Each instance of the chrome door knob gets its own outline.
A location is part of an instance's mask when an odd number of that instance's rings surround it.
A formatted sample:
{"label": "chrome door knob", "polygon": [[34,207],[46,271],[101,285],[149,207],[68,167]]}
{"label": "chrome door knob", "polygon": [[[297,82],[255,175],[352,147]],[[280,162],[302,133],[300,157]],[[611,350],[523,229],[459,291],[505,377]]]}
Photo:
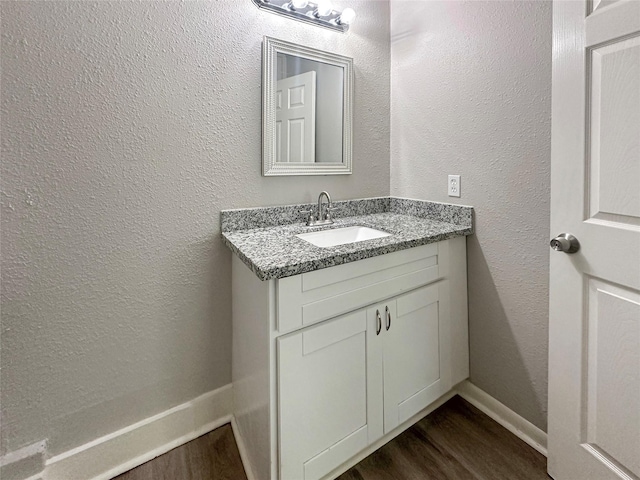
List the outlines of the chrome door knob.
{"label": "chrome door knob", "polygon": [[562,233],[550,241],[550,245],[553,250],[571,254],[577,252],[580,248],[580,244],[576,237],[571,234],[566,233]]}

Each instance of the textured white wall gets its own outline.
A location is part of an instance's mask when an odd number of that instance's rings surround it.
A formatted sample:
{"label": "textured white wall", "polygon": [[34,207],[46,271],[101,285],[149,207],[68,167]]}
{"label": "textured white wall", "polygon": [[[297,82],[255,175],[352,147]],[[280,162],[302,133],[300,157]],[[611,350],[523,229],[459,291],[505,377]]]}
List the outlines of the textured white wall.
{"label": "textured white wall", "polygon": [[[468,259],[471,381],[539,427],[546,429],[550,125],[551,61],[551,2],[542,1],[417,1],[391,0],[391,191],[393,195],[472,205],[475,209],[476,235],[468,238]],[[446,196],[447,174],[461,174],[462,197],[458,199]]]}
{"label": "textured white wall", "polygon": [[[354,0],[347,2],[358,11],[358,20],[347,36],[259,11],[249,0],[186,2],[1,2],[2,60],[2,379],[2,454],[47,437],[54,455],[230,382],[230,253],[219,239],[219,209],[313,201],[322,189],[339,199],[389,194],[389,3]],[[264,34],[354,57],[355,70],[354,174],[350,176],[261,178],[261,41]]]}

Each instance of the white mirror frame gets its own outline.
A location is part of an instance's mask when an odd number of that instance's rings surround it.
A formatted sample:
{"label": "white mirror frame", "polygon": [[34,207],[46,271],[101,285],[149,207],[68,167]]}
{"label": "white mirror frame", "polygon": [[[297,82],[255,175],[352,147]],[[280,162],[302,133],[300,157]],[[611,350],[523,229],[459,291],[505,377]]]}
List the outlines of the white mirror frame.
{"label": "white mirror frame", "polygon": [[[263,154],[262,163],[264,176],[311,175],[325,175],[352,174],[352,168],[353,68],[353,59],[348,57],[326,52],[265,36],[263,41],[262,118],[262,134]],[[276,163],[275,146],[275,100],[277,57],[278,53],[296,56],[319,62],[335,65],[344,69],[343,98],[343,161],[339,163]]]}

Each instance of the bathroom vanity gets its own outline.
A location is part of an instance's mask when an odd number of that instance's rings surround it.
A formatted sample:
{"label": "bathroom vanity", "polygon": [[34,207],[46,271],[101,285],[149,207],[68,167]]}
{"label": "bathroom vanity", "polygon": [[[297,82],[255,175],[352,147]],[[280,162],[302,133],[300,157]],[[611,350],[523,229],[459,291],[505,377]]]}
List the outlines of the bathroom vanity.
{"label": "bathroom vanity", "polygon": [[297,236],[315,230],[301,223],[281,224],[271,217],[289,218],[305,206],[280,207],[223,212],[223,239],[233,251],[233,377],[236,432],[252,475],[257,479],[290,480],[332,478],[424,416],[437,401],[445,399],[454,385],[468,377],[468,339],[466,286],[466,236],[472,232],[471,208],[390,198],[338,203],[337,210],[343,210],[330,229],[359,225],[391,234],[385,237],[320,248]]}

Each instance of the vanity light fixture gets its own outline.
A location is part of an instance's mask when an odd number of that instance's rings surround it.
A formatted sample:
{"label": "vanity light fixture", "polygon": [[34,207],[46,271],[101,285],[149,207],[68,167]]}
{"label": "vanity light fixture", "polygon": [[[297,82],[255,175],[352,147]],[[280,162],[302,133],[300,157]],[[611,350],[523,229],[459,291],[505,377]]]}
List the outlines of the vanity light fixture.
{"label": "vanity light fixture", "polygon": [[308,0],[292,0],[289,5],[289,8],[293,10],[304,9],[309,4]]}
{"label": "vanity light fixture", "polygon": [[319,0],[315,10],[313,13],[314,17],[318,18],[325,17],[329,16],[333,10],[333,6],[331,0]]}
{"label": "vanity light fixture", "polygon": [[340,12],[334,9],[331,0],[317,0],[317,3],[306,0],[252,0],[257,6],[271,12],[309,23],[338,31],[345,33],[347,32],[356,15],[353,9],[347,8]]}
{"label": "vanity light fixture", "polygon": [[337,16],[336,22],[341,25],[349,25],[352,23],[356,16],[356,14],[354,10],[350,8],[346,8],[338,18]]}

